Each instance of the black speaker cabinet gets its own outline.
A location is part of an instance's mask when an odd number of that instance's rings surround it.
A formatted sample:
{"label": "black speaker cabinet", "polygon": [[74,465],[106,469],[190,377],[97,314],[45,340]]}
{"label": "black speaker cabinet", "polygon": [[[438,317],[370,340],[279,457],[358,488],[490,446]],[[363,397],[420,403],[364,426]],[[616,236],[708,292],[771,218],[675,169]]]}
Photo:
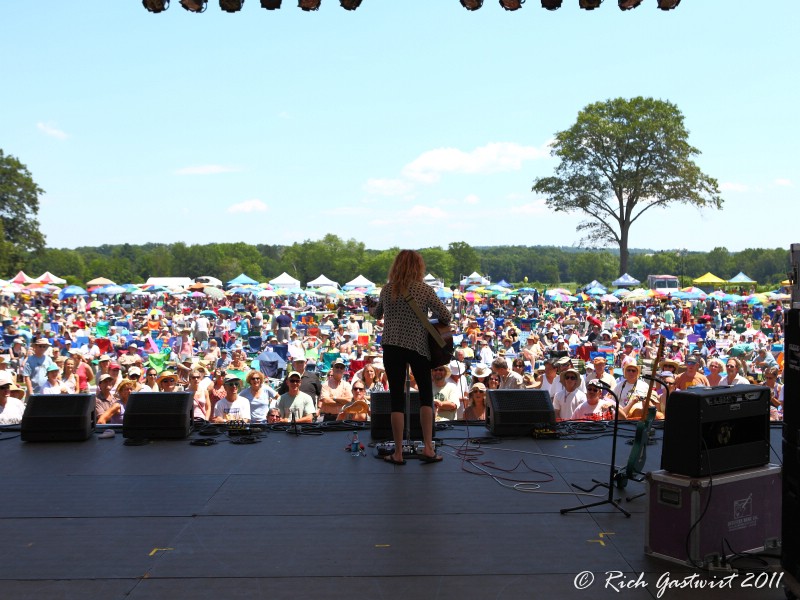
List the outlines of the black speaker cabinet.
{"label": "black speaker cabinet", "polygon": [[530,436],[535,429],[546,429],[555,430],[556,424],[555,414],[549,392],[545,390],[525,389],[513,390],[489,390],[486,408],[486,427],[494,436]]}
{"label": "black speaker cabinet", "polygon": [[786,325],[784,351],[784,397],[790,401],[784,401],[783,414],[784,423],[792,429],[793,437],[800,428],[800,409],[796,400],[800,395],[800,309],[791,309],[786,313],[785,320]]}
{"label": "black speaker cabinet", "polygon": [[38,442],[47,441],[85,441],[91,436],[95,428],[95,396],[91,394],[60,394],[58,395],[33,395],[28,399],[21,423],[21,440],[26,441]]}
{"label": "black speaker cabinet", "polygon": [[193,403],[192,394],[188,392],[141,392],[130,394],[123,418],[123,434],[124,438],[143,439],[182,439],[187,437],[192,430],[193,418]]}
{"label": "black speaker cabinet", "polygon": [[788,443],[784,438],[783,447],[782,500],[782,546],[781,565],[785,572],[789,573],[796,580],[800,580],[800,537],[797,533],[800,529],[800,449],[797,445]]}
{"label": "black speaker cabinet", "polygon": [[[372,392],[370,398],[371,415],[370,430],[371,439],[377,441],[392,440],[391,417],[391,398],[389,392]],[[422,440],[422,430],[419,417],[420,405],[418,392],[412,391],[410,397],[410,430],[409,435],[412,440]],[[432,436],[436,430],[432,425]]]}
{"label": "black speaker cabinet", "polygon": [[672,393],[667,403],[664,429],[661,468],[674,474],[692,477],[700,477],[762,466],[769,462],[770,447],[769,422],[770,393],[766,387],[749,385],[710,387],[696,387]]}

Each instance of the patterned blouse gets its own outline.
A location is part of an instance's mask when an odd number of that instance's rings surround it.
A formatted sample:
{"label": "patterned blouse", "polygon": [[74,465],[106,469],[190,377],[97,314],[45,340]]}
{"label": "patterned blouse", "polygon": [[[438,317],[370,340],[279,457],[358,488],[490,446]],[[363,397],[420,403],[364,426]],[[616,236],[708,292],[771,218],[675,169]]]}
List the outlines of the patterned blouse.
{"label": "patterned blouse", "polygon": [[[377,319],[384,318],[384,325],[382,334],[381,345],[392,345],[412,350],[425,357],[430,359],[430,353],[428,345],[428,333],[414,311],[401,295],[392,301],[391,294],[392,282],[382,288],[378,304],[370,310],[370,314]],[[449,324],[451,320],[450,312],[437,296],[432,287],[420,281],[411,283],[409,291],[423,312],[427,314],[432,314],[441,324]]]}

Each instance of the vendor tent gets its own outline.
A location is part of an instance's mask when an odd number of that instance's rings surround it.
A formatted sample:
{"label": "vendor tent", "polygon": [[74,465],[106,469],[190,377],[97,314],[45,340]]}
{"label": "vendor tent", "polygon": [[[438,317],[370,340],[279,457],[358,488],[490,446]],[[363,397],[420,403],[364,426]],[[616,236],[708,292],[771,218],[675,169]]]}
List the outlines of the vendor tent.
{"label": "vendor tent", "polygon": [[742,272],[740,271],[737,275],[732,278],[728,280],[728,283],[739,284],[746,284],[757,283],[752,279],[750,278]]}
{"label": "vendor tent", "polygon": [[634,278],[627,273],[626,273],[611,283],[612,285],[618,287],[632,287],[640,285],[640,281]]}
{"label": "vendor tent", "polygon": [[223,282],[217,278],[210,276],[200,276],[193,279],[197,283],[201,283],[207,285],[221,287]]}
{"label": "vendor tent", "polygon": [[48,271],[47,271],[35,280],[38,282],[45,284],[50,284],[61,285],[66,283],[66,280],[63,279],[52,274]]}
{"label": "vendor tent", "polygon": [[235,287],[245,285],[255,285],[259,283],[242,272],[240,275],[233,279],[227,282],[227,286],[231,287]]}
{"label": "vendor tent", "polygon": [[725,284],[726,281],[714,275],[710,272],[709,272],[700,277],[693,280],[693,283],[697,285],[703,285],[707,286],[712,285]]}
{"label": "vendor tent", "polygon": [[360,275],[344,285],[344,289],[363,288],[370,288],[375,286],[375,284],[362,275]]}
{"label": "vendor tent", "polygon": [[11,283],[15,283],[20,285],[24,285],[35,282],[37,281],[30,277],[22,271],[19,271],[15,277],[10,280]]}
{"label": "vendor tent", "polygon": [[115,284],[116,283],[107,278],[103,277],[99,277],[86,282],[86,286],[103,286]]}
{"label": "vendor tent", "polygon": [[316,287],[331,286],[339,289],[339,283],[327,278],[324,274],[320,274],[317,278],[311,281],[307,282],[306,287]]}
{"label": "vendor tent", "polygon": [[273,288],[300,288],[300,281],[292,277],[288,273],[284,272],[276,278],[269,281],[269,284],[273,286]]}
{"label": "vendor tent", "polygon": [[476,272],[473,273],[462,279],[461,278],[460,285],[464,287],[471,285],[488,285],[491,283],[489,279],[482,276]]}

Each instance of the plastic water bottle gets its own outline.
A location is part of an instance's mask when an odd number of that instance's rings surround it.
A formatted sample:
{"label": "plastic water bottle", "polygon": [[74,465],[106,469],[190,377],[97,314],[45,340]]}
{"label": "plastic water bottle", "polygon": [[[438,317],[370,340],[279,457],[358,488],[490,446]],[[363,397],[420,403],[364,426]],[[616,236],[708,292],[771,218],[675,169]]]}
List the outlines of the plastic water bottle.
{"label": "plastic water bottle", "polygon": [[353,436],[351,442],[351,456],[359,456],[361,452],[360,447],[360,443],[357,431],[353,431]]}

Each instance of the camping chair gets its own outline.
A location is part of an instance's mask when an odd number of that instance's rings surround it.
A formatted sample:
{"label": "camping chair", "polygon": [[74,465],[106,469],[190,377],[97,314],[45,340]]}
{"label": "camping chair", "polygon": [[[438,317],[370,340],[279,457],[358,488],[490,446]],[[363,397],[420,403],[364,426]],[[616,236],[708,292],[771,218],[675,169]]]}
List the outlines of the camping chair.
{"label": "camping chair", "polygon": [[288,344],[277,344],[273,346],[273,351],[280,356],[282,360],[287,361],[288,359]]}
{"label": "camping chair", "polygon": [[253,354],[257,354],[261,352],[262,346],[262,338],[259,336],[248,336],[248,352]]}
{"label": "camping chair", "polygon": [[318,370],[322,372],[326,372],[330,371],[332,364],[335,360],[341,356],[341,353],[337,351],[331,352],[326,352],[322,354],[322,359],[321,364]]}
{"label": "camping chair", "polygon": [[113,350],[111,342],[108,338],[101,338],[97,337],[95,343],[102,354],[110,354]]}
{"label": "camping chair", "polygon": [[349,362],[348,369],[349,378],[352,382],[353,377],[355,373],[363,368],[365,364],[365,360],[352,360]]}

